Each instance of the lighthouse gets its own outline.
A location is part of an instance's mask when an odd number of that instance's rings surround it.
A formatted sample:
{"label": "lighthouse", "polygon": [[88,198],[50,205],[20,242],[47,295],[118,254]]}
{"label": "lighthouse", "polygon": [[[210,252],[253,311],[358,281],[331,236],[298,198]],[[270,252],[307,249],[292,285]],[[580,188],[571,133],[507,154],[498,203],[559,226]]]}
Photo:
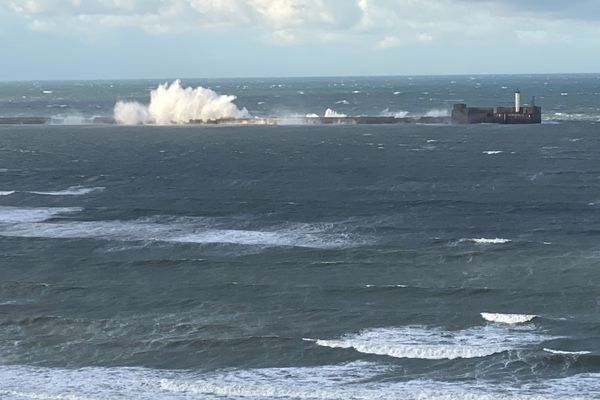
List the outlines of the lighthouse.
{"label": "lighthouse", "polygon": [[516,113],[520,113],[521,107],[521,94],[519,90],[517,89],[515,92],[515,111]]}

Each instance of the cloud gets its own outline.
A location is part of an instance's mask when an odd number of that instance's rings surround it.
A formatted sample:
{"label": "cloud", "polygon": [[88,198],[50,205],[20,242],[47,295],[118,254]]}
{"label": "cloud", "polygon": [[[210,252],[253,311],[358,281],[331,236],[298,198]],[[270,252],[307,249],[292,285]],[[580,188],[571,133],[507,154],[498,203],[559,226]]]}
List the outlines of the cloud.
{"label": "cloud", "polygon": [[427,42],[432,42],[434,39],[435,38],[431,35],[427,33],[420,33],[416,35],[416,39],[420,42],[429,43]]}
{"label": "cloud", "polygon": [[590,19],[600,19],[600,0],[572,0],[568,2],[553,0],[530,0],[526,2],[514,0],[9,0],[0,6],[13,15],[18,15],[31,30],[50,32],[91,32],[95,35],[104,30],[110,32],[123,28],[136,28],[156,35],[175,34],[212,29],[231,29],[243,27],[265,42],[281,45],[293,45],[305,42],[326,43],[330,42],[365,43],[380,49],[392,48],[401,45],[423,45],[436,41],[486,40],[493,41],[501,37],[516,36],[521,40],[538,43],[547,43],[554,37],[568,38],[572,31],[589,31],[588,36],[597,33],[597,26]]}
{"label": "cloud", "polygon": [[532,43],[542,43],[546,42],[548,36],[546,32],[542,30],[516,30],[515,33],[520,41]]}
{"label": "cloud", "polygon": [[377,48],[382,49],[387,49],[402,46],[402,42],[398,37],[394,36],[387,36],[377,44]]}

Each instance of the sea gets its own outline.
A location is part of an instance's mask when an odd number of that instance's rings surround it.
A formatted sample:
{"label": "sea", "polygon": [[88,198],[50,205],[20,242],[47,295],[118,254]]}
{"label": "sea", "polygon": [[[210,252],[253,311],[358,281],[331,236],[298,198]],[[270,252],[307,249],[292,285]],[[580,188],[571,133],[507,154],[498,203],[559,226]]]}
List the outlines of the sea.
{"label": "sea", "polygon": [[600,74],[580,75],[495,75],[181,80],[181,88],[207,88],[228,98],[217,98],[254,117],[321,115],[328,109],[347,115],[447,116],[455,102],[473,105],[511,105],[515,89],[544,109],[542,125],[449,125],[437,124],[351,125],[278,125],[144,124],[130,125],[91,123],[93,117],[112,117],[118,100],[149,104],[152,90],[169,80],[0,82],[0,117],[50,117],[53,122],[41,125],[0,125],[0,398],[11,400],[208,399],[283,400],[441,399],[600,399]]}

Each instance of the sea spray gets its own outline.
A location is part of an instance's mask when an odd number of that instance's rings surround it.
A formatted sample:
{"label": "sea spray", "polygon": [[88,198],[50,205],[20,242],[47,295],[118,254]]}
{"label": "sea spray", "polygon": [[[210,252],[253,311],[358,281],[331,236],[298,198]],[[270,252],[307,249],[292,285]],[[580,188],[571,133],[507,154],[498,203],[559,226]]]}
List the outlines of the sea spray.
{"label": "sea spray", "polygon": [[342,118],[348,116],[345,114],[336,112],[335,110],[328,108],[327,108],[325,112],[324,117],[329,118]]}
{"label": "sea spray", "polygon": [[114,108],[114,117],[117,123],[130,125],[137,124],[151,123],[163,125],[172,124],[183,124],[195,120],[207,121],[228,118],[245,118],[250,116],[246,108],[240,109],[233,103],[237,96],[229,95],[221,95],[208,88],[200,87],[193,88],[189,87],[183,89],[179,79],[170,84],[166,83],[160,85],[155,89],[151,91],[150,102],[148,106],[135,102],[117,102]]}

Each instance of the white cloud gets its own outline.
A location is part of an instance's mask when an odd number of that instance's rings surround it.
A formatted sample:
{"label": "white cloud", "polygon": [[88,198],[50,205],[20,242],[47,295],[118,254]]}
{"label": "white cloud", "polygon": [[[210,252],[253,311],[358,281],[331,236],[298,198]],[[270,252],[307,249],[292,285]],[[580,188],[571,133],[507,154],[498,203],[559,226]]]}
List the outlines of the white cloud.
{"label": "white cloud", "polygon": [[435,38],[431,35],[427,33],[420,33],[416,35],[416,39],[420,42],[426,42],[424,43],[432,42],[434,39]]}
{"label": "white cloud", "polygon": [[29,24],[30,29],[34,31],[42,32],[47,31],[51,28],[50,27],[48,23],[41,21],[37,19],[33,19]]}
{"label": "white cloud", "polygon": [[398,37],[394,36],[387,36],[377,44],[377,48],[382,49],[387,49],[402,46],[402,42]]}
{"label": "white cloud", "polygon": [[[576,27],[574,22],[531,12],[531,7],[522,9],[506,6],[498,0],[245,0],[9,0],[0,6],[11,13],[21,16],[32,30],[93,32],[94,36],[103,30],[113,31],[117,28],[132,27],[156,34],[169,34],[210,29],[225,29],[233,27],[243,27],[255,30],[258,37],[272,43],[291,45],[303,42],[340,42],[355,43],[361,41],[381,49],[405,45],[423,45],[433,41],[451,38],[453,42],[464,40],[478,40],[497,41],[504,37],[516,35],[519,40],[545,44],[555,37],[565,37],[576,28],[579,32],[585,29],[596,32],[591,22],[579,22]],[[535,30],[523,29],[535,25]]]}
{"label": "white cloud", "polygon": [[547,38],[547,32],[542,30],[516,30],[515,33],[520,41],[531,43],[535,43],[537,44],[546,42]]}

